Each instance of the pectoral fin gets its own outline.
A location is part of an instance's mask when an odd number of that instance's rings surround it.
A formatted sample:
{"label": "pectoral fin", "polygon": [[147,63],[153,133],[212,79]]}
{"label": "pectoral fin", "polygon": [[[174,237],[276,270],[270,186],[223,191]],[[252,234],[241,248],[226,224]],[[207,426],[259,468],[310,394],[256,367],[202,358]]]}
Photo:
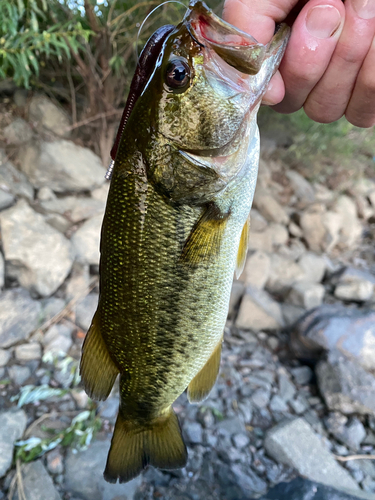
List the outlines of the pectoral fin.
{"label": "pectoral fin", "polygon": [[193,267],[201,262],[205,262],[216,256],[219,252],[224,232],[229,215],[229,213],[222,213],[218,207],[213,203],[208,206],[192,230],[184,246],[181,256],[181,260],[183,263]]}
{"label": "pectoral fin", "polygon": [[84,388],[89,397],[96,400],[105,400],[108,396],[112,388],[119,371],[110,356],[106,345],[101,334],[99,324],[99,314],[97,310],[94,316],[92,323],[84,341],[82,349],[82,355],[80,365],[80,372]]}
{"label": "pectoral fin", "polygon": [[236,278],[238,279],[242,273],[245,265],[248,248],[250,231],[250,214],[245,223],[242,230],[239,247],[237,256],[236,269]]}
{"label": "pectoral fin", "polygon": [[220,341],[204,366],[193,379],[189,384],[187,394],[190,403],[197,403],[203,401],[207,397],[213,386],[217,378],[219,370],[220,364],[222,345],[222,341]]}

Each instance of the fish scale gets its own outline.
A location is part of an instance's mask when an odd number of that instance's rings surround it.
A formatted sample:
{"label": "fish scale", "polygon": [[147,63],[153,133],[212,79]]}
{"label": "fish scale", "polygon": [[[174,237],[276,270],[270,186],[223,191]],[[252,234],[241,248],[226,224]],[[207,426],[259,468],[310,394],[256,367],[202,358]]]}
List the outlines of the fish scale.
{"label": "fish scale", "polygon": [[[193,1],[182,23],[175,27],[163,27],[151,37],[140,60],[150,65],[138,68],[129,98],[133,108],[126,107],[127,123],[121,123],[115,145],[116,154],[101,235],[100,292],[98,307],[83,346],[81,364],[82,380],[87,393],[94,399],[106,399],[116,378],[120,373],[120,406],[104,476],[110,482],[131,480],[148,464],[163,468],[176,468],[186,465],[187,452],[172,404],[186,388],[190,402],[200,402],[206,398],[215,382],[219,370],[222,341],[234,272],[240,273],[244,265],[248,245],[249,215],[256,183],[259,154],[259,136],[256,117],[262,95],[277,68],[286,45],[288,29],[281,26],[268,46],[260,45],[251,37],[218,18],[201,1]],[[232,44],[233,34],[243,40],[236,49]],[[152,54],[152,43],[159,53]],[[204,37],[209,25],[209,38]]]}

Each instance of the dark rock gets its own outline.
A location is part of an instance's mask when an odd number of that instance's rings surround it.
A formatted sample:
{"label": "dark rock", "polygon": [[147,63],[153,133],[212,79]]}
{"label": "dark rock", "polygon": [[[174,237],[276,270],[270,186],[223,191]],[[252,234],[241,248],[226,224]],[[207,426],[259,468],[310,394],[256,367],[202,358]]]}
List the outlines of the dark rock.
{"label": "dark rock", "polygon": [[31,371],[29,367],[27,366],[12,365],[12,366],[8,368],[8,373],[11,380],[18,386],[22,386],[27,379],[31,376]]}
{"label": "dark rock", "polygon": [[288,483],[281,483],[273,488],[263,497],[259,500],[357,500],[361,498],[369,498],[371,497],[358,496],[343,492],[322,484],[317,483],[301,477],[299,477]]}

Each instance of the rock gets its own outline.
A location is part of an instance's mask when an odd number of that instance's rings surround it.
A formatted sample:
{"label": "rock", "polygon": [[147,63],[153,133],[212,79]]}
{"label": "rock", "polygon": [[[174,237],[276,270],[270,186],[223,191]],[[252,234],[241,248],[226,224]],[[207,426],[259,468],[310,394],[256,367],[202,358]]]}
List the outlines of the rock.
{"label": "rock", "polygon": [[98,304],[98,294],[93,293],[88,295],[81,301],[77,303],[76,310],[76,321],[79,326],[85,331],[89,330],[90,325]]}
{"label": "rock", "polygon": [[266,285],[267,290],[273,293],[280,293],[290,288],[292,284],[304,278],[304,273],[300,266],[289,258],[276,254],[271,254],[271,267]]}
{"label": "rock", "polygon": [[270,410],[273,412],[280,412],[280,413],[288,411],[288,407],[284,400],[279,396],[277,394],[272,397],[272,398],[270,402]]}
{"label": "rock", "polygon": [[337,488],[346,488],[354,490],[360,489],[357,484],[348,472],[337,463],[332,455],[323,444],[321,439],[303,419],[299,418],[280,423],[267,432],[264,445],[267,452],[273,459],[284,464],[295,468],[303,476],[311,480]]}
{"label": "rock", "polygon": [[27,291],[19,288],[5,291],[0,296],[0,347],[5,348],[9,347],[22,340],[27,340],[31,334],[38,326],[41,314],[41,307],[40,303],[31,299]]}
{"label": "rock", "polygon": [[231,466],[231,469],[235,476],[235,482],[247,496],[246,498],[251,498],[249,495],[257,494],[258,495],[265,492],[267,488],[267,483],[262,479],[258,476],[255,473],[251,468],[244,468],[236,464]]}
{"label": "rock", "polygon": [[245,291],[245,287],[243,283],[239,281],[234,281],[232,287],[229,305],[228,315],[229,319],[233,317],[236,311],[242,297]]}
{"label": "rock", "polygon": [[250,329],[257,331],[264,330],[273,330],[282,327],[284,323],[281,311],[280,305],[275,301],[271,297],[267,292],[252,287],[248,287],[246,293],[242,299],[236,322],[236,326],[239,328]]}
{"label": "rock", "polygon": [[41,206],[47,211],[53,213],[57,213],[66,217],[74,223],[90,218],[97,215],[103,215],[105,206],[104,203],[96,199],[90,198],[80,198],[69,196],[68,197],[60,198],[41,202]]}
{"label": "rock", "polygon": [[115,423],[116,418],[118,413],[119,405],[119,397],[115,396],[110,396],[108,399],[101,403],[99,409],[99,413],[102,419],[106,419],[114,423]]}
{"label": "rock", "polygon": [[28,500],[61,500],[61,497],[54,485],[52,479],[48,474],[41,460],[37,460],[37,461],[26,464],[22,467],[23,488],[25,493],[25,497]]}
{"label": "rock", "polygon": [[54,297],[53,297],[46,299],[42,300],[43,314],[43,321],[47,321],[51,319],[61,312],[64,309],[65,305],[65,301],[61,299]]}
{"label": "rock", "polygon": [[197,422],[185,422],[184,429],[184,433],[186,436],[188,442],[192,444],[198,444],[202,443],[202,429],[201,425]]}
{"label": "rock", "polygon": [[0,447],[1,451],[0,456],[0,478],[3,477],[11,466],[13,458],[14,442],[21,438],[26,428],[27,418],[25,412],[21,409],[16,409],[14,408],[0,413]]}
{"label": "rock", "polygon": [[365,370],[375,372],[375,311],[364,311],[338,305],[325,305],[305,315],[294,325],[291,336],[293,349],[302,357],[313,359],[319,357],[322,350],[344,355],[361,365]]}
{"label": "rock", "polygon": [[62,474],[64,471],[63,457],[60,450],[58,448],[54,448],[56,449],[51,450],[46,456],[47,467],[48,471],[52,474]]}
{"label": "rock", "polygon": [[8,368],[8,370],[9,376],[14,383],[18,386],[22,386],[27,379],[31,376],[31,372],[30,368],[26,366],[12,365],[12,366]]}
{"label": "rock", "polygon": [[259,251],[255,251],[254,253],[248,256],[245,266],[244,273],[244,279],[246,286],[250,285],[257,288],[263,288],[268,278],[270,270],[271,265],[271,261],[269,256],[265,252]]}
{"label": "rock", "polygon": [[315,193],[313,188],[309,182],[302,176],[297,172],[293,170],[287,170],[286,175],[288,178],[295,193],[301,202],[305,205],[312,204],[315,200]]}
{"label": "rock", "polygon": [[250,441],[249,437],[244,433],[237,433],[232,436],[232,441],[235,447],[239,449],[241,449],[249,445]]}
{"label": "rock", "polygon": [[259,187],[255,192],[254,199],[253,203],[255,208],[270,222],[274,222],[286,225],[290,219],[284,209],[268,191]]}
{"label": "rock", "polygon": [[272,244],[276,247],[283,246],[281,245],[286,245],[289,239],[289,235],[288,231],[284,225],[276,223],[271,223],[268,227],[266,231],[270,234],[272,242]]}
{"label": "rock", "polygon": [[3,210],[9,207],[13,204],[15,200],[14,196],[10,193],[0,188],[0,210]]}
{"label": "rock", "polygon": [[268,224],[266,219],[261,215],[259,211],[252,207],[250,214],[250,220],[251,232],[262,232],[266,229]]}
{"label": "rock", "polygon": [[350,493],[352,490],[341,491],[325,485],[310,481],[301,477],[299,477],[288,483],[283,482],[276,485],[263,497],[259,500],[353,500],[366,499],[371,500],[371,497],[364,493],[355,491]]}
{"label": "rock", "polygon": [[307,252],[302,255],[298,261],[299,265],[305,274],[305,279],[312,282],[320,283],[324,276],[327,267],[326,260],[322,257],[315,254],[311,252]]}
{"label": "rock", "polygon": [[8,362],[11,356],[10,352],[8,350],[0,349],[0,367],[1,367],[5,366]]}
{"label": "rock", "polygon": [[324,207],[319,204],[314,204],[302,213],[300,220],[300,226],[302,230],[304,239],[307,243],[309,248],[314,252],[320,253],[320,252],[325,250],[330,242],[329,234],[323,221]]}
{"label": "rock", "polygon": [[86,221],[74,234],[71,239],[74,248],[77,256],[77,260],[82,263],[97,265],[99,264],[99,245],[100,241],[101,227],[103,216],[100,215]]}
{"label": "rock", "polygon": [[38,190],[37,197],[38,200],[42,202],[45,201],[43,202],[50,201],[58,199],[57,198],[53,191],[47,186],[44,186]]}
{"label": "rock", "polygon": [[362,442],[366,436],[366,431],[362,423],[357,418],[353,418],[349,424],[347,424],[349,418],[339,413],[331,413],[327,419],[325,419],[325,424],[328,431],[340,442],[347,446],[354,451],[358,451]]}
{"label": "rock", "polygon": [[88,293],[90,285],[90,272],[88,264],[82,264],[76,261],[73,265],[69,280],[66,286],[65,297],[68,302],[72,300],[81,301]]}
{"label": "rock", "polygon": [[273,249],[273,244],[272,235],[268,228],[262,232],[254,232],[250,230],[249,242],[248,246],[249,250],[259,250],[263,252],[271,253]]}
{"label": "rock", "polygon": [[358,239],[361,235],[362,231],[362,226],[357,216],[357,210],[355,202],[349,197],[345,195],[341,195],[338,199],[334,206],[333,210],[341,215],[343,223],[341,228],[340,235],[340,244],[341,246],[350,248]]}
{"label": "rock", "polygon": [[68,116],[61,108],[57,106],[49,99],[45,96],[41,95],[36,95],[32,97],[29,106],[29,121],[33,122],[39,130],[43,129],[56,135],[63,137],[69,137],[71,132],[67,129],[70,125],[70,121]]}
{"label": "rock", "polygon": [[280,373],[279,374],[279,391],[278,395],[281,399],[281,400],[285,402],[289,402],[294,396],[296,392],[296,389],[294,385],[290,380],[286,373],[282,372]]}
{"label": "rock", "polygon": [[254,406],[260,409],[267,407],[270,401],[270,391],[266,389],[262,388],[258,388],[260,389],[255,390],[251,397],[251,401]]}
{"label": "rock", "polygon": [[0,253],[0,292],[3,287],[4,287],[5,281],[5,264],[3,256],[1,252]]}
{"label": "rock", "polygon": [[89,149],[81,147],[69,141],[63,140],[51,142],[44,142],[28,145],[20,149],[19,158],[22,171],[27,175],[34,187],[39,188],[44,186],[48,186],[55,192],[91,190],[100,186],[104,183],[104,179],[105,171],[102,165],[100,158]]}
{"label": "rock", "polygon": [[17,118],[11,122],[8,126],[3,129],[3,135],[7,144],[17,146],[24,143],[28,141],[32,138],[32,132],[31,128],[27,122],[21,118]]}
{"label": "rock", "polygon": [[116,498],[122,496],[128,500],[133,500],[142,480],[141,475],[126,484],[111,484],[106,482],[102,476],[105,465],[110,444],[109,440],[107,441],[96,441],[86,451],[74,453],[69,448],[66,459],[66,469],[65,480],[66,490],[78,496],[84,500],[116,500]]}
{"label": "rock", "polygon": [[0,148],[0,186],[2,190],[14,196],[22,196],[28,199],[32,200],[34,196],[34,190],[32,186],[25,175],[21,172],[16,169],[12,163],[6,160],[6,156],[2,155],[2,151]]}
{"label": "rock", "polygon": [[322,218],[324,226],[327,230],[327,234],[325,248],[326,251],[329,252],[339,243],[340,237],[340,232],[344,223],[342,214],[332,211],[328,211],[323,214]]}
{"label": "rock", "polygon": [[46,214],[45,219],[46,222],[61,233],[65,234],[68,230],[68,229],[74,224],[65,217],[58,214]]}
{"label": "rock", "polygon": [[41,347],[39,343],[33,342],[34,343],[24,344],[20,345],[15,348],[15,356],[17,360],[22,361],[27,361],[31,360],[40,359],[41,357]]}
{"label": "rock", "polygon": [[311,309],[319,306],[322,304],[325,292],[324,286],[318,283],[315,283],[303,280],[292,284],[291,288],[289,292],[286,300],[294,305],[303,307],[306,309]]}
{"label": "rock", "polygon": [[45,222],[43,217],[32,210],[25,200],[20,200],[16,205],[0,214],[1,232],[5,259],[10,265],[9,276],[16,278],[23,287],[42,296],[48,296],[55,292],[65,279],[73,265],[73,257],[70,242],[62,235]]}
{"label": "rock", "polygon": [[375,281],[375,276],[367,272],[356,269],[348,266],[340,275],[333,295],[342,300],[355,301],[361,302],[370,300],[374,291]]}
{"label": "rock", "polygon": [[16,106],[20,108],[25,108],[27,104],[28,92],[26,89],[16,89],[13,95],[13,100]]}
{"label": "rock", "polygon": [[71,329],[65,325],[61,324],[55,324],[50,327],[46,333],[43,340],[44,349],[44,353],[50,352],[52,355],[66,354],[69,350],[73,342],[71,336]]}
{"label": "rock", "polygon": [[98,188],[93,190],[91,193],[91,197],[96,200],[101,201],[104,207],[105,205],[107,200],[110,184],[107,180],[102,186]]}
{"label": "rock", "polygon": [[357,413],[366,415],[375,413],[375,377],[366,371],[356,363],[345,357],[331,354],[326,361],[319,362],[316,368],[316,372],[319,388],[328,408],[333,411],[339,411],[345,414]]}
{"label": "rock", "polygon": [[313,373],[310,367],[306,366],[300,366],[302,367],[297,367],[290,370],[296,383],[300,385],[305,385],[312,381],[313,376]]}
{"label": "rock", "polygon": [[284,303],[281,305],[283,317],[285,324],[286,327],[293,326],[301,317],[305,313],[305,309],[299,306],[294,305],[292,304]]}

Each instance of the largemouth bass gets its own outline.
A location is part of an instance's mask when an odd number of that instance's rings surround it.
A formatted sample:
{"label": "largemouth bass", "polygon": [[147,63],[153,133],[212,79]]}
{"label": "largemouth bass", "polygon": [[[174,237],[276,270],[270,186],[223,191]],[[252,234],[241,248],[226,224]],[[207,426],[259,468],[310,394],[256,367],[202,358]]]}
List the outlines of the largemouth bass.
{"label": "largemouth bass", "polygon": [[262,96],[284,53],[289,33],[285,25],[278,26],[270,44],[260,45],[251,36],[219,19],[202,1],[193,1],[179,26],[164,26],[153,35],[142,52],[114,149],[115,160],[101,236],[100,287],[99,304],[83,346],[81,365],[81,375],[86,392],[94,399],[103,400],[108,397],[116,378],[120,373],[120,406],[104,476],[110,482],[131,480],[149,464],[165,469],[182,467],[186,464],[187,452],[172,404],[186,388],[189,402],[199,402],[207,397],[218,375],[222,341],[234,271],[241,273],[246,258],[249,228],[249,214],[256,182],[259,154],[259,138],[256,117]]}

